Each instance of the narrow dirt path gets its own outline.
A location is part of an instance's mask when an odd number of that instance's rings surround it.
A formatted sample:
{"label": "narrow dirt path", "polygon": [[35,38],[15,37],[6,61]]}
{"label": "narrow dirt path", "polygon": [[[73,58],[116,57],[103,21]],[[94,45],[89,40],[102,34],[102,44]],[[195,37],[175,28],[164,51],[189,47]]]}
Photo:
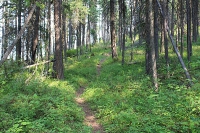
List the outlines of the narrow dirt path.
{"label": "narrow dirt path", "polygon": [[[85,88],[84,87],[80,87],[78,91],[76,93],[76,97],[75,99],[76,101],[83,110],[85,114],[85,116],[84,121],[85,125],[92,127],[93,133],[105,133],[104,129],[103,128],[97,121],[95,117],[94,113],[90,108],[89,106],[81,96],[83,93]],[[102,63],[106,60],[104,59],[103,58],[97,66],[96,65],[97,69],[97,76],[101,75],[100,74],[101,68]]]}

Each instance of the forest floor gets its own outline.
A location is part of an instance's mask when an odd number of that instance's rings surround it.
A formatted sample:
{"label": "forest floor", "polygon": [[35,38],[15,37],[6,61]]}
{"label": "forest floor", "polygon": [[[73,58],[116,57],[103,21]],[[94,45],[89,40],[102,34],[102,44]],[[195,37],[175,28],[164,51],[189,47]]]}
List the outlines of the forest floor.
{"label": "forest floor", "polygon": [[[0,133],[7,132],[24,132],[31,133],[35,132],[39,133],[46,132],[94,133],[114,133],[147,132],[151,133],[158,132],[200,132],[200,121],[199,117],[200,111],[200,60],[200,39],[198,43],[193,46],[193,55],[191,59],[189,71],[193,78],[194,84],[189,90],[187,87],[187,81],[185,77],[184,72],[181,67],[177,62],[177,58],[171,48],[170,50],[170,69],[166,68],[165,62],[163,53],[160,57],[158,73],[159,81],[159,91],[155,92],[152,85],[151,78],[145,74],[145,51],[143,46],[134,47],[133,52],[134,53],[133,60],[130,60],[131,47],[126,49],[125,56],[125,64],[121,66],[121,56],[119,52],[119,60],[113,60],[110,55],[110,47],[107,45],[94,45],[92,52],[88,52],[78,58],[70,56],[65,64],[65,80],[56,80],[49,77],[42,76],[44,66],[38,67],[34,77],[31,75],[35,68],[21,71],[17,73],[9,73],[7,79],[0,75]],[[31,76],[32,76],[28,83],[24,82]],[[184,61],[187,63],[187,59],[185,55]]]}

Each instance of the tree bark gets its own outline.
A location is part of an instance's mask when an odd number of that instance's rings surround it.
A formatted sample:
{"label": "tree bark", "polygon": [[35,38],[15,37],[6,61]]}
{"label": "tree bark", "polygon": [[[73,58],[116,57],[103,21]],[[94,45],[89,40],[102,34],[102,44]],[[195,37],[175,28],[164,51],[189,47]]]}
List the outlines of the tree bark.
{"label": "tree bark", "polygon": [[149,28],[150,32],[150,45],[149,43],[150,47],[151,58],[150,62],[151,61],[150,65],[151,63],[151,73],[153,80],[154,86],[156,91],[158,91],[158,85],[157,70],[156,58],[155,51],[154,36],[154,22],[153,7],[153,2],[154,4],[153,0],[149,0],[149,20],[150,30]]}
{"label": "tree bark", "polygon": [[[185,13],[181,12],[180,17],[181,26],[180,24],[181,28],[181,33],[180,38],[181,36],[180,40],[181,38],[181,44],[180,48],[181,46],[180,51],[182,58],[183,56],[183,42],[184,28],[184,14]],[[183,11],[184,10],[183,1],[185,0],[180,0],[180,11]]]}
{"label": "tree bark", "polygon": [[[48,41],[47,50],[46,48],[47,52],[46,50],[47,54],[47,60],[50,60],[51,46],[51,41],[52,43],[51,38],[51,2],[52,1],[48,0],[48,12],[47,15],[48,13],[47,18],[48,23],[47,21],[48,25],[47,23],[48,27],[48,31],[47,34],[48,32],[47,37]],[[47,65],[47,73],[49,70],[50,65],[48,62]]]}
{"label": "tree bark", "polygon": [[[171,17],[171,35],[174,36],[174,6],[175,2],[176,1],[172,0],[172,4],[171,2],[172,6],[171,4],[172,9],[170,10],[172,10]],[[181,11],[182,11],[182,10],[181,9]]]}
{"label": "tree bark", "polygon": [[153,1],[154,3],[154,7],[153,5],[154,9],[154,37],[155,51],[156,60],[160,59],[159,58],[159,34],[158,33],[159,31],[158,26],[159,28],[158,23],[158,8],[156,4],[156,1],[155,0]]}
{"label": "tree bark", "polygon": [[38,38],[39,34],[38,36],[39,28],[39,22],[40,8],[38,7],[36,7],[35,18],[36,16],[34,24],[34,29],[33,33],[34,31],[33,38],[32,53],[31,60],[32,58],[32,64],[34,64],[36,59],[36,53],[38,45]]}
{"label": "tree bark", "polygon": [[146,15],[146,19],[145,17],[146,21],[145,26],[146,40],[145,55],[145,63],[146,73],[147,75],[151,75],[151,65],[150,63],[152,62],[150,61],[151,59],[150,55],[151,57],[150,49],[151,51],[150,42],[150,29],[149,31],[150,27],[150,19],[149,15],[150,17],[149,6],[149,2],[151,1],[147,0],[146,1],[146,10],[145,8],[146,12],[145,11]]}
{"label": "tree bark", "polygon": [[192,38],[193,42],[197,42],[197,33],[198,29],[197,25],[198,21],[198,0],[193,0],[191,1],[192,3],[192,26],[193,24],[192,30],[193,28],[192,33]]}
{"label": "tree bark", "polygon": [[69,36],[68,37],[69,41],[67,42],[69,42],[68,47],[68,49],[71,49],[72,47],[72,38],[73,40],[72,35],[72,23],[71,18],[69,18],[69,22],[68,26],[69,30]]}
{"label": "tree bark", "polygon": [[122,65],[124,65],[125,59],[124,60],[125,56],[125,39],[126,25],[126,16],[125,15],[126,11],[126,7],[125,2],[126,1],[122,0],[122,12],[123,16],[122,17],[123,21],[122,30],[122,36],[123,34],[122,39]]}
{"label": "tree bark", "polygon": [[190,0],[186,0],[187,15],[187,58],[190,63],[191,58],[190,58],[192,54],[192,48],[191,33],[191,1]]}
{"label": "tree bark", "polygon": [[54,54],[55,61],[53,65],[53,68],[55,72],[55,75],[52,75],[58,79],[64,79],[64,71],[63,60],[63,56],[62,52],[63,52],[61,36],[61,0],[54,0],[54,17],[55,33],[55,56]]}
{"label": "tree bark", "polygon": [[168,2],[165,0],[163,1],[164,5],[163,8],[164,6],[163,11],[163,12],[165,16],[164,21],[163,25],[164,23],[164,40],[165,54],[165,59],[167,67],[169,66],[169,62],[168,49],[168,43],[167,30],[166,31],[167,27],[167,23],[168,11]]}
{"label": "tree bark", "polygon": [[[22,0],[18,0],[18,11],[17,16],[18,14],[18,34],[20,32],[21,28],[21,16],[22,4]],[[17,43],[16,48],[16,59],[17,61],[21,59],[21,38],[20,38]]]}
{"label": "tree bark", "polygon": [[112,57],[113,59],[117,59],[117,54],[116,41],[115,26],[115,0],[110,0],[110,25],[111,39],[111,45]]}
{"label": "tree bark", "polygon": [[83,48],[85,45],[85,24],[86,23],[82,24],[82,35],[81,48],[82,46],[81,50],[82,54],[84,53]]}
{"label": "tree bark", "polygon": [[122,37],[123,32],[122,29],[123,29],[122,26],[123,28],[122,24],[123,26],[122,21],[122,13],[123,15],[122,7],[123,9],[122,4],[122,0],[118,0],[119,10],[119,20],[118,33],[118,45],[120,48],[120,53],[122,50],[122,42],[123,44]]}

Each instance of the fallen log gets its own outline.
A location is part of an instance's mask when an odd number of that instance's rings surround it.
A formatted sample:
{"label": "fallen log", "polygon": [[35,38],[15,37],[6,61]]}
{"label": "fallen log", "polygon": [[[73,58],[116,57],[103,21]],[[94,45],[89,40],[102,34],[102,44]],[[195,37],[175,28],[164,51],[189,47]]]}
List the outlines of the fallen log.
{"label": "fallen log", "polygon": [[56,60],[50,60],[48,61],[43,62],[39,63],[38,63],[31,65],[29,65],[22,68],[24,69],[31,68],[32,67],[45,64],[50,62],[54,62]]}

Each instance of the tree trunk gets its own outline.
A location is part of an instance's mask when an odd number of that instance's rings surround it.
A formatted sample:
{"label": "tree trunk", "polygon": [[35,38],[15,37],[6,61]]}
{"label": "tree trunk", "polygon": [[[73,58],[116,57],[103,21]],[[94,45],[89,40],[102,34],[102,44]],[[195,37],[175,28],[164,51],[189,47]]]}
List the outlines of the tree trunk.
{"label": "tree trunk", "polygon": [[125,58],[124,60],[125,56],[124,58],[125,54],[125,39],[126,25],[126,16],[125,15],[126,11],[126,7],[125,2],[126,1],[122,0],[122,9],[121,7],[122,11],[122,15],[123,13],[122,20],[123,18],[122,31],[122,36],[123,34],[122,39],[122,65],[124,65],[124,64],[125,60],[124,62]]}
{"label": "tree trunk", "polygon": [[192,48],[191,33],[191,1],[190,0],[186,0],[187,15],[187,58],[190,63],[190,58],[192,54]]}
{"label": "tree trunk", "polygon": [[155,0],[153,1],[154,3],[154,37],[155,51],[156,60],[160,59],[159,58],[159,36],[158,31],[159,33],[158,24],[158,8],[156,4],[156,1]]}
{"label": "tree trunk", "polygon": [[145,60],[146,74],[149,75],[151,74],[151,64],[149,63],[151,63],[150,59],[151,61],[150,55],[151,57],[150,49],[151,51],[150,42],[150,29],[149,31],[150,27],[150,20],[148,19],[150,19],[149,15],[150,17],[149,6],[149,0],[146,0],[146,10],[145,8],[146,12],[145,11],[146,15],[146,19],[145,17],[146,21],[145,26],[146,39],[146,43],[145,56]]}
{"label": "tree trunk", "polygon": [[165,57],[167,68],[169,65],[169,61],[168,57],[169,59],[168,54],[168,43],[167,30],[166,31],[167,27],[167,23],[168,11],[168,2],[164,0],[163,2],[164,4],[163,13],[165,14],[164,23],[163,22],[164,26],[163,25],[164,29],[164,41],[165,53]]}
{"label": "tree trunk", "polygon": [[[172,6],[171,4],[172,8],[171,11],[172,9],[171,18],[171,33],[173,37],[174,35],[174,6],[175,2],[176,1],[172,0],[172,4],[171,2]],[[181,9],[181,11],[182,11],[182,10]]]}
{"label": "tree trunk", "polygon": [[63,59],[62,48],[63,50],[62,46],[61,33],[61,0],[54,0],[54,17],[55,33],[55,56],[54,54],[55,61],[53,65],[53,68],[55,72],[55,75],[52,75],[58,79],[64,79],[64,72]]}
{"label": "tree trunk", "polygon": [[[18,0],[18,14],[17,12],[18,16],[18,34],[20,32],[21,28],[21,16],[22,4],[22,0]],[[21,37],[18,41],[17,45],[16,46],[16,58],[17,62],[19,60],[21,60]]]}
{"label": "tree trunk", "polygon": [[36,16],[34,23],[34,29],[33,33],[34,31],[33,37],[32,52],[32,56],[31,57],[32,61],[31,61],[33,65],[35,63],[36,57],[36,53],[38,45],[38,38],[39,34],[38,36],[39,26],[39,22],[40,8],[38,7],[36,7],[35,18]]}
{"label": "tree trunk", "polygon": [[71,18],[69,18],[69,22],[68,26],[69,30],[69,38],[68,36],[69,40],[68,43],[69,41],[68,49],[71,49],[72,47],[72,38],[73,40],[72,35],[72,23]]}
{"label": "tree trunk", "polygon": [[[133,8],[135,8],[134,3],[134,1],[131,1],[130,5],[131,3],[131,13],[130,20],[131,18],[130,27],[130,32],[131,46],[131,51],[130,55],[131,57],[130,61],[133,61],[133,47],[134,43],[133,36],[133,27],[135,29],[133,26]],[[135,33],[134,32],[134,34],[135,34]]]}
{"label": "tree trunk", "polygon": [[83,48],[85,45],[85,24],[86,23],[82,24],[82,39],[81,43],[82,51],[82,55],[84,53]]}
{"label": "tree trunk", "polygon": [[[184,14],[185,13],[181,12],[180,17],[181,26],[180,24],[181,28],[181,43],[180,46],[181,44],[180,48],[180,53],[182,58],[183,56],[183,42],[184,28]],[[180,0],[180,11],[183,11],[184,9],[184,7],[183,0]]]}
{"label": "tree trunk", "polygon": [[198,26],[197,28],[198,18],[198,0],[191,0],[192,4],[192,22],[193,26],[192,29],[193,27],[192,33],[192,35],[193,39],[192,37],[193,42],[197,42],[197,34]]}
{"label": "tree trunk", "polygon": [[[77,29],[77,58],[78,58],[80,54],[81,56],[81,26],[82,28],[81,23],[79,23]],[[80,47],[80,52],[78,51],[79,49]]]}
{"label": "tree trunk", "polygon": [[[47,60],[50,60],[50,56],[51,46],[51,2],[52,1],[48,0],[48,12],[47,15],[48,13],[47,18],[48,23],[47,21],[48,29],[48,33],[47,31],[48,35],[47,33],[48,44],[46,49],[47,55]],[[47,73],[49,70],[50,65],[48,61],[47,66]]]}
{"label": "tree trunk", "polygon": [[[87,28],[87,32],[86,35],[87,33],[86,37],[87,35],[86,40],[86,50],[88,51],[90,43],[90,15],[88,14]],[[90,51],[91,53],[91,50]]]}
{"label": "tree trunk", "polygon": [[117,59],[118,58],[117,55],[116,41],[115,26],[115,0],[110,0],[110,25],[111,39],[111,45],[112,57],[113,59]]}
{"label": "tree trunk", "polygon": [[150,29],[149,27],[150,33],[149,31],[150,35],[149,34],[150,38],[150,45],[149,43],[150,47],[151,58],[150,62],[151,61],[150,65],[151,63],[151,67],[150,71],[152,72],[150,72],[152,76],[154,85],[156,91],[158,91],[158,84],[157,71],[156,60],[155,51],[154,36],[154,20],[153,16],[154,18],[153,13],[153,2],[154,4],[153,0],[149,0],[149,21]]}
{"label": "tree trunk", "polygon": [[[123,9],[122,4],[122,0],[118,0],[119,10],[119,24],[118,28],[119,26],[118,33],[118,45],[120,48],[120,53],[122,50],[122,42],[123,44],[122,38],[122,33],[123,35],[122,26],[123,28],[122,24],[123,26],[122,21],[122,13],[123,15],[122,7]],[[123,58],[123,57],[122,56],[122,58]]]}

